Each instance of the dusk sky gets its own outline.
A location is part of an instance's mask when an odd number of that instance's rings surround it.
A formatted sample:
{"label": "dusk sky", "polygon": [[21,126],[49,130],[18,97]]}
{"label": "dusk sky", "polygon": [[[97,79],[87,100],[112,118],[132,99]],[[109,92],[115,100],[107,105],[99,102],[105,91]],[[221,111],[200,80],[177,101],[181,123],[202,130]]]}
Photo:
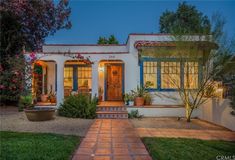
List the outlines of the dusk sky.
{"label": "dusk sky", "polygon": [[[73,27],[69,30],[61,30],[56,32],[55,35],[47,37],[45,43],[48,44],[63,44],[61,43],[70,44],[96,44],[99,36],[108,36],[114,34],[120,43],[126,43],[127,38],[129,33],[159,33],[159,19],[163,12],[168,9],[169,10],[174,11],[178,8],[178,3],[183,1],[124,1],[87,1],[71,0],[69,4],[72,10],[70,18]],[[226,1],[220,0],[215,1],[209,0],[211,1],[194,0],[196,1],[187,1],[188,3],[196,6],[198,10],[202,12],[210,18],[215,12],[219,12],[226,18],[226,22],[225,29],[228,35],[235,35],[235,0]]]}

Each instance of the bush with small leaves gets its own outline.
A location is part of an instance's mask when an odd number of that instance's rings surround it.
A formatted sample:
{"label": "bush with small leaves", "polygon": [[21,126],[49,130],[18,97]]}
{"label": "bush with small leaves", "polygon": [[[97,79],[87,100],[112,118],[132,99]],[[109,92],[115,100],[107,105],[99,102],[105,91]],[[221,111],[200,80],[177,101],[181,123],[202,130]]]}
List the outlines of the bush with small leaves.
{"label": "bush with small leaves", "polygon": [[60,106],[58,110],[59,115],[61,116],[75,118],[81,118],[92,119],[96,117],[96,111],[97,99],[96,97],[92,99],[88,96],[83,94],[80,94],[76,95],[72,95],[68,97],[64,100],[63,104],[60,104]]}

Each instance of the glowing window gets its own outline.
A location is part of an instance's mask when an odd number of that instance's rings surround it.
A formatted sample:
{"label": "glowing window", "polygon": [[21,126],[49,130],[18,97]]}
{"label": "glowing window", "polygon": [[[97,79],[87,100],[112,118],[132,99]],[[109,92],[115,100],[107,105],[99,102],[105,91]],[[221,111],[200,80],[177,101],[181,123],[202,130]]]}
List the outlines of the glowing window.
{"label": "glowing window", "polygon": [[92,87],[92,67],[90,66],[79,66],[78,69],[78,91],[81,92],[87,92],[91,91]]}
{"label": "glowing window", "polygon": [[143,74],[144,86],[147,82],[151,82],[152,86],[149,88],[157,88],[157,62],[144,62],[143,65]]}
{"label": "glowing window", "polygon": [[198,88],[198,62],[185,62],[184,65],[184,87],[188,89],[194,89]]}
{"label": "glowing window", "polygon": [[73,84],[73,67],[65,67],[64,70],[64,87],[71,88],[72,90]]}
{"label": "glowing window", "polygon": [[180,87],[180,62],[161,62],[161,88],[166,89],[176,89]]}

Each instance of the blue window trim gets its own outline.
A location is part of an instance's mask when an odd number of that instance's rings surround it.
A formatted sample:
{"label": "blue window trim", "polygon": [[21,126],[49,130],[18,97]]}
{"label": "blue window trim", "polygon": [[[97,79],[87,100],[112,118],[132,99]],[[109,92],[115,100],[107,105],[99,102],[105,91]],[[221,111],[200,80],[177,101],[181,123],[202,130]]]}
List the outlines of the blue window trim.
{"label": "blue window trim", "polygon": [[122,63],[122,96],[125,92],[125,65],[126,64]]}
{"label": "blue window trim", "polygon": [[78,77],[77,79],[78,76],[78,72],[77,74],[78,68],[77,66],[73,66],[73,91],[77,91],[78,89]]}
{"label": "blue window trim", "polygon": [[180,65],[180,87],[183,88],[184,88],[184,68],[185,62],[181,62]]}
{"label": "blue window trim", "polygon": [[107,98],[107,64],[105,64],[104,67],[104,97],[105,95],[104,99],[106,102]]}
{"label": "blue window trim", "polygon": [[193,62],[198,62],[198,67],[199,74],[198,83],[199,85],[202,80],[202,71],[203,67],[202,63],[202,59],[194,60],[196,59],[186,59],[186,58],[182,60],[178,58],[154,58],[144,57],[140,59],[140,83],[143,87],[143,80],[144,82],[143,75],[143,63],[146,62],[152,61],[157,62],[157,88],[152,88],[146,89],[150,92],[153,92],[158,91],[165,92],[172,91],[170,92],[175,92],[179,89],[165,89],[161,88],[161,62],[180,62],[180,83],[181,87],[184,87],[184,63],[188,61]]}
{"label": "blue window trim", "polygon": [[203,60],[201,59],[199,59],[198,66],[199,67],[198,70],[199,74],[198,81],[198,85],[202,83],[203,79]]}
{"label": "blue window trim", "polygon": [[55,92],[57,92],[57,64],[55,64]]}

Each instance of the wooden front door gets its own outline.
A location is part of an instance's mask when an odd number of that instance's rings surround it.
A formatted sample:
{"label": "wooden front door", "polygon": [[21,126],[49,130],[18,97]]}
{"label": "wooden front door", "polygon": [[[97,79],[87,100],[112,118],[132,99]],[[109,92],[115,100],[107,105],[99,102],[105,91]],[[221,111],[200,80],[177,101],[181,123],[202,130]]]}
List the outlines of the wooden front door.
{"label": "wooden front door", "polygon": [[106,75],[106,100],[111,100],[109,101],[116,100],[122,100],[122,96],[123,80],[123,69],[122,64],[108,64],[106,67],[107,74]]}

